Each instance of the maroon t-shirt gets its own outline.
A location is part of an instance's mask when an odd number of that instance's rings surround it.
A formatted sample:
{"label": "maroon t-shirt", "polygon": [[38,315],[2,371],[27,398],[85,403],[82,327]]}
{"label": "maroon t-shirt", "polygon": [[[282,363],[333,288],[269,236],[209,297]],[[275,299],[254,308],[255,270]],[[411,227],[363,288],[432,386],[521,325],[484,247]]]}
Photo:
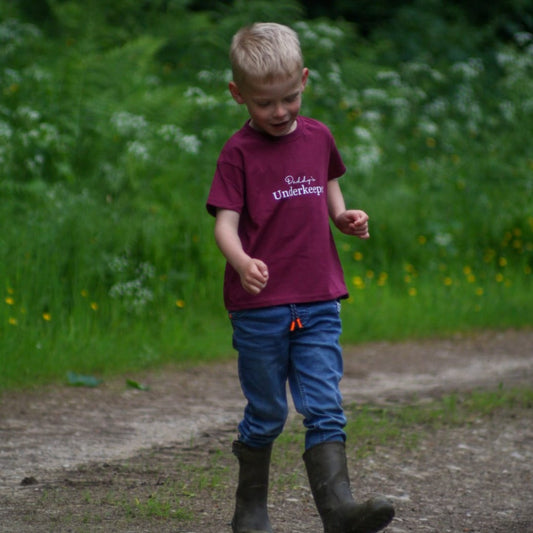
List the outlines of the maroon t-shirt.
{"label": "maroon t-shirt", "polygon": [[224,288],[224,301],[228,310],[232,311],[277,305],[316,302],[346,297],[347,293],[341,266],[330,228],[327,201],[327,181],[341,176],[346,170],[333,138],[326,126],[315,120],[300,116],[296,130],[285,136],[273,137],[254,130],[248,123],[228,140],[219,157],[216,170],[207,201],[207,210],[214,216],[218,207],[240,212],[239,235],[244,249],[250,256],[265,261],[269,271],[269,282],[259,295],[252,295],[243,290],[238,273],[228,264],[225,271]]}

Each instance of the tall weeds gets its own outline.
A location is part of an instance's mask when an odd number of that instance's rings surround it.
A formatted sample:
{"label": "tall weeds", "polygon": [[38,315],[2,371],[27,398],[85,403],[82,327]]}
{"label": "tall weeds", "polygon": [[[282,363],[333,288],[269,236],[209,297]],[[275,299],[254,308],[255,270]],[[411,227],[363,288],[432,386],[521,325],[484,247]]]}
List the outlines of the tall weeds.
{"label": "tall weeds", "polygon": [[[303,19],[299,3],[285,3],[283,10],[269,2],[240,2],[215,14],[188,11],[177,1],[170,12],[139,14],[131,4],[127,11],[98,11],[98,24],[90,23],[83,3],[54,3],[53,23],[39,27],[24,20],[11,4],[0,7],[0,223],[0,277],[4,280],[0,320],[0,388],[61,379],[67,370],[106,373],[231,354],[229,331],[221,301],[222,259],[212,240],[212,221],[203,207],[221,144],[247,119],[244,110],[230,100],[226,87],[230,77],[226,56],[230,36],[241,24],[261,18],[293,24],[300,34],[311,77],[304,98],[304,112],[328,123],[350,170],[341,182],[348,204],[369,211],[373,238],[366,243],[336,235],[351,296],[344,306],[345,342],[427,335],[486,327],[530,327],[533,301],[529,296],[533,261],[533,161],[525,135],[532,130],[533,36],[524,32],[486,47],[487,36],[461,19],[443,21],[438,14],[417,10],[409,16],[409,41],[401,40],[408,27],[391,25],[389,32],[364,42],[349,23]],[[433,24],[452,37],[453,52],[422,29]],[[127,24],[117,25],[115,18],[128,15]]]}

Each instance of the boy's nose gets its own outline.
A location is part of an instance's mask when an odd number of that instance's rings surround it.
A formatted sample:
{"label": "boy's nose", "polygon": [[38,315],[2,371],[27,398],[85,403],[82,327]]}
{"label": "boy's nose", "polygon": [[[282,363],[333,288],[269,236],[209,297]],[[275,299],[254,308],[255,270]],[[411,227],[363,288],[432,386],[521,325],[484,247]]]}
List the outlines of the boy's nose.
{"label": "boy's nose", "polygon": [[281,103],[277,105],[276,106],[274,112],[274,116],[278,117],[282,117],[286,115],[285,107]]}

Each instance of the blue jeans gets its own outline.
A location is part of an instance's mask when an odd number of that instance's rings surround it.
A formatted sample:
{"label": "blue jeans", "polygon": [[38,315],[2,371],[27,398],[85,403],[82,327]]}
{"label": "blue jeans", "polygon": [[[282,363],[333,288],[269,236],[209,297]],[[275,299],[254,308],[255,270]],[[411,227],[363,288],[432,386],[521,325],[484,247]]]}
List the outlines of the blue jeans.
{"label": "blue jeans", "polygon": [[238,352],[238,369],[242,390],[247,401],[243,419],[239,425],[239,441],[253,447],[263,447],[273,442],[283,430],[288,414],[286,387],[288,381],[296,410],[303,415],[306,429],[305,449],[327,441],[344,441],[346,437],[343,429],[346,423],[339,386],[343,371],[342,354],[339,341],[341,330],[340,303],[334,300],[325,302],[279,306],[231,312],[230,317],[233,327],[233,346]]}

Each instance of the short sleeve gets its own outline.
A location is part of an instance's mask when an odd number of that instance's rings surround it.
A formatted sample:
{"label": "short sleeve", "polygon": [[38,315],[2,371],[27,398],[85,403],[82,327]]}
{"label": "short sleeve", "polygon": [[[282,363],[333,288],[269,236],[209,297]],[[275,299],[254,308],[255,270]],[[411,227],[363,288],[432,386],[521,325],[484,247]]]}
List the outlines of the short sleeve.
{"label": "short sleeve", "polygon": [[241,213],[244,203],[245,189],[243,172],[241,168],[231,164],[219,161],[218,162],[206,205],[207,210],[211,215],[216,216],[216,209],[229,209]]}

